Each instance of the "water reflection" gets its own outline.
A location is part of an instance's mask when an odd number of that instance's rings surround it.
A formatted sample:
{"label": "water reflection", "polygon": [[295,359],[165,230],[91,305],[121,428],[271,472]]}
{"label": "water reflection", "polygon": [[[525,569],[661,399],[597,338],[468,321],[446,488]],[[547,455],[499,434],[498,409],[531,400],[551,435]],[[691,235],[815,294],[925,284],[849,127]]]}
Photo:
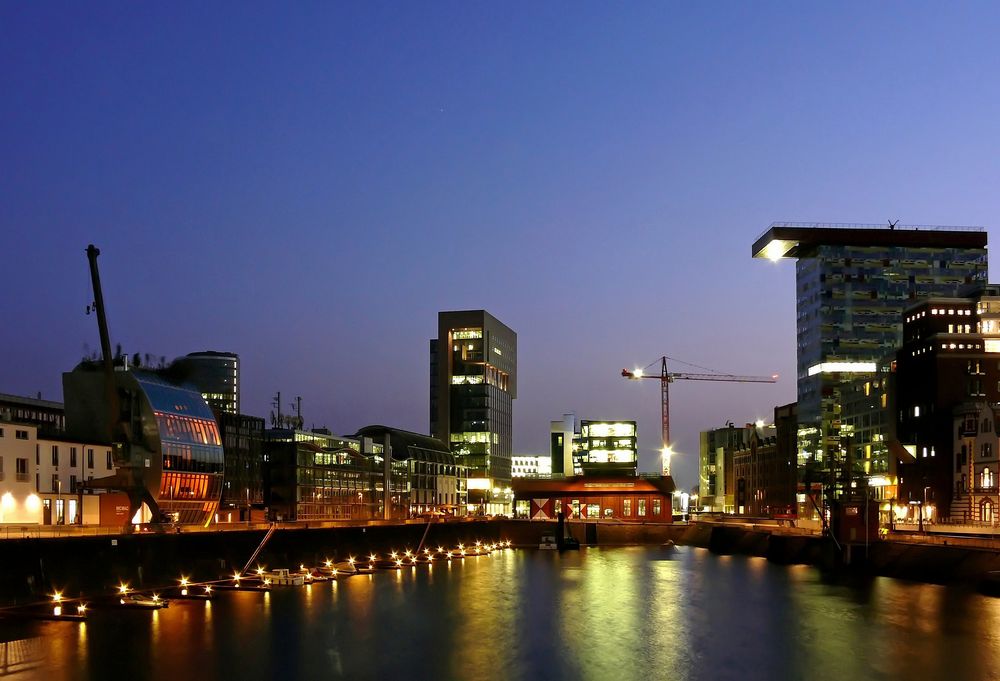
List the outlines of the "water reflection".
{"label": "water reflection", "polygon": [[959,590],[883,579],[828,581],[811,568],[777,566],[758,559],[716,556],[687,546],[670,553],[658,548],[586,549],[561,555],[537,551],[501,552],[492,557],[461,560],[264,593],[226,591],[211,602],[174,601],[168,609],[154,612],[94,610],[87,624],[44,623],[34,628],[19,623],[0,645],[0,675],[27,678],[46,660],[50,678],[249,679],[389,678],[576,679],[661,678],[757,681],[777,679],[989,679],[1000,647],[1000,601]]}

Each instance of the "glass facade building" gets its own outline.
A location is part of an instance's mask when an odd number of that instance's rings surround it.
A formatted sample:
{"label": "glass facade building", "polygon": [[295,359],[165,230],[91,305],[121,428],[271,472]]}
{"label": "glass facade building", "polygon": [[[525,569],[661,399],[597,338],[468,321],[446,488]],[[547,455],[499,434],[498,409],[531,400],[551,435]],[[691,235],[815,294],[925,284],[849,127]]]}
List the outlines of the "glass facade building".
{"label": "glass facade building", "polygon": [[150,480],[157,491],[156,498],[162,512],[172,515],[176,522],[206,524],[214,518],[222,492],[224,465],[224,456],[219,429],[211,410],[199,393],[171,384],[157,376],[143,372],[130,372],[142,390],[154,417],[156,428],[155,436],[146,440],[147,448],[160,455],[159,482],[155,482],[156,467],[152,467],[154,479]]}
{"label": "glass facade building", "polygon": [[214,411],[235,414],[240,413],[239,355],[233,353],[210,351],[189,354],[175,360],[164,373],[177,383],[188,383],[197,388]]}
{"label": "glass facade building", "polygon": [[820,481],[833,486],[835,495],[840,496],[854,471],[844,471],[847,455],[842,442],[843,390],[860,379],[877,379],[877,365],[902,345],[902,311],[921,297],[955,295],[962,286],[987,281],[987,232],[982,228],[918,227],[889,227],[873,225],[840,225],[775,223],[753,244],[753,257],[773,259],[796,258],[797,371],[799,463],[807,482]]}
{"label": "glass facade building", "polygon": [[635,421],[604,421],[582,420],[580,424],[580,432],[574,443],[574,468],[584,475],[627,476],[635,476],[637,471],[637,434]]}
{"label": "glass facade building", "polygon": [[266,501],[272,520],[298,521],[364,520],[406,517],[408,496],[407,465],[405,461],[391,461],[389,476],[389,493],[390,514],[384,515],[385,487],[385,462],[382,444],[372,443],[369,451],[363,451],[362,440],[338,437],[328,433],[281,429],[273,429],[265,432],[265,485]]}
{"label": "glass facade building", "polygon": [[115,371],[113,390],[117,392],[118,405],[110,404],[106,375],[99,363],[83,362],[76,369],[63,375],[67,433],[81,441],[111,445],[116,473],[112,476],[87,482],[95,488],[125,491],[130,497],[130,519],[142,503],[182,524],[207,524],[215,518],[221,496],[225,463],[219,429],[212,411],[199,392],[176,384],[158,372],[121,369]]}
{"label": "glass facade building", "polygon": [[484,310],[439,312],[437,338],[430,342],[430,429],[433,437],[450,444],[459,464],[468,467],[468,502],[471,510],[490,514],[511,512],[512,403],[516,396],[516,372],[517,340],[515,332]]}

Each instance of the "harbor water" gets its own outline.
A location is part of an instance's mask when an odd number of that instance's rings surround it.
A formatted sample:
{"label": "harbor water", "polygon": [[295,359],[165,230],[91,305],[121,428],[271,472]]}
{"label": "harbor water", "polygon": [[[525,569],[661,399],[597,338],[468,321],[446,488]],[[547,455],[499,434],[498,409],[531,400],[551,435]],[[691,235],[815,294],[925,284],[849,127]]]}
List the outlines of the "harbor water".
{"label": "harbor water", "polygon": [[962,589],[879,578],[832,583],[811,567],[774,565],[760,558],[716,555],[694,547],[587,548],[562,554],[537,550],[497,551],[493,556],[422,565],[301,587],[276,588],[270,593],[220,592],[212,602],[177,601],[160,611],[93,610],[84,624],[64,622],[3,623],[0,677],[15,679],[440,679],[685,679],[763,681],[778,679],[992,679],[1000,677],[1000,601]]}

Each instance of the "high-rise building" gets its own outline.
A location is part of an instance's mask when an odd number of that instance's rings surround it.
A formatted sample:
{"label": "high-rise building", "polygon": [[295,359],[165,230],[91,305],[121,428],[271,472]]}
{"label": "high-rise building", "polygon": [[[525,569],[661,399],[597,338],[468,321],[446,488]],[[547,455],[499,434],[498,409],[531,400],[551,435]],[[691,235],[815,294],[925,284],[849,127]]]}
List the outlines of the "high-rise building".
{"label": "high-rise building", "polygon": [[847,457],[841,439],[842,389],[860,378],[876,375],[877,363],[902,345],[901,313],[918,299],[931,296],[954,296],[962,286],[987,281],[987,232],[980,228],[774,223],[753,243],[752,257],[772,259],[794,258],[796,262],[798,427],[800,468],[805,482],[826,481],[828,496],[840,497],[853,473],[839,474]]}
{"label": "high-rise building", "polygon": [[240,414],[239,356],[234,353],[211,351],[189,353],[189,354],[173,361],[165,373],[172,379],[180,383],[190,383],[199,390],[213,411]]}
{"label": "high-rise building", "polygon": [[489,514],[506,514],[511,512],[512,402],[516,395],[517,340],[515,332],[484,310],[439,312],[438,337],[430,341],[430,429],[432,436],[450,445],[460,464],[468,468],[468,502],[471,510]]}

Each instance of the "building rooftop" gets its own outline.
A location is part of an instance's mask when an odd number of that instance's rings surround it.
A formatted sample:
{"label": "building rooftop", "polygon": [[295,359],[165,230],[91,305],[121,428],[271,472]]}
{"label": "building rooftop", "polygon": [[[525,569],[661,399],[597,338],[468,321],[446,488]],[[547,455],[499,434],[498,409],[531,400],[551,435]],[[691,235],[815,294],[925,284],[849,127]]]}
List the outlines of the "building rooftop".
{"label": "building rooftop", "polygon": [[62,402],[58,402],[31,397],[25,397],[16,395],[0,393],[0,404],[4,404],[11,405],[15,404],[25,406],[45,408],[46,409],[61,410],[65,407]]}
{"label": "building rooftop", "polygon": [[987,232],[984,226],[947,226],[832,223],[776,222],[770,225],[752,245],[752,257],[776,260],[787,257],[796,258],[803,246],[824,245],[971,248],[985,248],[987,244]]}

